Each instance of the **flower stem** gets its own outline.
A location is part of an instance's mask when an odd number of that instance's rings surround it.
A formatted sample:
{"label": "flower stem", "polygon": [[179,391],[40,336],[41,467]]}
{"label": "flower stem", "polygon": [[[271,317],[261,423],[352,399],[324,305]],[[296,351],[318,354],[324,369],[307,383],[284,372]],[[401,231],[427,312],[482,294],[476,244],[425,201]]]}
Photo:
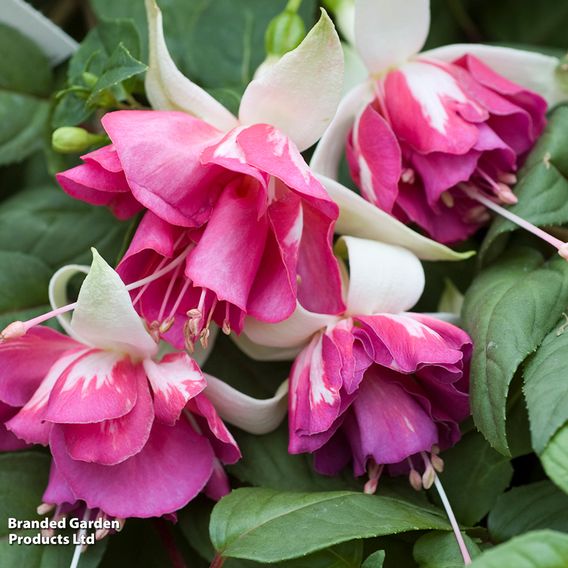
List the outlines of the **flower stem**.
{"label": "flower stem", "polygon": [[211,563],[209,568],[222,568],[225,558],[219,554],[216,554]]}
{"label": "flower stem", "polygon": [[439,495],[451,525],[462,556],[464,561],[464,565],[470,565],[472,561],[468,550],[461,533],[459,525],[456,519],[446,494],[440,481],[438,476],[436,474],[434,481],[434,483]]}

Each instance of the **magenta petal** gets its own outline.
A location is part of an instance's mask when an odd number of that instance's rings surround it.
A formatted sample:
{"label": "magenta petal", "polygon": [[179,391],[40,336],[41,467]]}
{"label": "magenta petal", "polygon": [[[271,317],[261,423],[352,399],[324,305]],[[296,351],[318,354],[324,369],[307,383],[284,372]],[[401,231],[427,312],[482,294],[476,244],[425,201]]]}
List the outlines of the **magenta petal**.
{"label": "magenta petal", "polygon": [[[427,364],[450,365],[460,362],[463,358],[462,352],[448,344],[443,337],[427,325],[405,314],[378,314],[371,316],[361,316],[354,319],[361,325],[362,331],[366,332],[371,340],[374,353],[369,354],[376,363],[396,371],[407,373],[413,372]],[[353,334],[357,337],[361,332],[355,330]]]}
{"label": "magenta petal", "polygon": [[0,400],[12,406],[20,407],[27,403],[54,363],[62,356],[64,352],[79,347],[78,343],[56,331],[46,327],[39,326],[31,329],[22,337],[0,343]]}
{"label": "magenta petal", "polygon": [[214,407],[207,397],[206,393],[201,393],[190,400],[187,407],[188,410],[191,414],[191,419],[197,421],[200,427],[202,434],[208,438],[215,452],[215,454],[224,464],[231,464],[237,462],[241,457],[241,452],[236,442],[222,420],[218,415]]}
{"label": "magenta petal", "polygon": [[57,467],[78,499],[84,500],[89,508],[99,508],[108,515],[120,518],[137,517],[145,518],[161,516],[181,509],[203,489],[212,475],[214,455],[209,442],[202,436],[196,433],[186,420],[181,420],[172,427],[155,422],[147,443],[143,450],[131,458],[117,465],[109,466],[73,460],[67,452],[61,427],[54,427],[50,440],[50,444]]}
{"label": "magenta petal", "polygon": [[262,257],[268,233],[268,221],[265,215],[258,218],[257,199],[257,184],[249,178],[241,178],[225,188],[216,205],[213,213],[196,247],[189,255],[186,266],[186,275],[195,286],[212,290],[220,300],[226,301],[237,306],[242,310],[246,310],[248,297]]}
{"label": "magenta petal", "polygon": [[213,472],[208,482],[203,491],[211,499],[215,501],[219,500],[230,492],[230,481],[221,463],[216,459],[214,462]]}
{"label": "magenta petal", "polygon": [[148,359],[143,362],[144,367],[154,395],[154,407],[156,419],[166,424],[173,425],[179,418],[180,414],[188,401],[199,394],[206,386],[206,381],[196,362],[185,353],[171,353],[164,356],[160,362],[156,363]]}
{"label": "magenta petal", "polygon": [[127,414],[119,418],[88,424],[65,424],[61,426],[64,436],[67,449],[71,458],[86,462],[92,462],[107,465],[115,465],[122,462],[141,451],[149,437],[154,418],[154,410],[147,380],[143,373],[139,371],[136,376],[132,376],[131,380],[137,383],[138,389],[136,403],[133,409]]}
{"label": "magenta petal", "polygon": [[372,457],[379,464],[388,464],[397,463],[420,451],[429,451],[438,440],[436,427],[431,417],[396,381],[396,374],[384,369],[374,366],[367,373],[344,426],[354,454],[355,475],[361,475],[365,472],[367,460]]}
{"label": "magenta petal", "polygon": [[84,354],[87,350],[75,350],[60,357],[53,365],[31,398],[15,416],[6,423],[6,427],[17,436],[29,443],[47,445],[52,424],[45,419],[49,398],[54,386],[66,369]]}
{"label": "magenta petal", "polygon": [[145,207],[163,219],[173,224],[191,227],[199,226],[207,221],[220,188],[218,178],[221,170],[201,165],[200,156],[204,149],[221,138],[223,134],[203,121],[180,112],[150,111],[119,111],[106,114],[101,120],[114,145],[133,195]]}
{"label": "magenta petal", "polygon": [[391,212],[398,194],[398,183],[402,172],[401,149],[391,128],[385,120],[372,106],[368,105],[355,124],[351,137],[352,155],[350,162],[354,176],[365,198],[387,212]]}
{"label": "magenta petal", "polygon": [[0,452],[13,451],[27,447],[28,445],[25,441],[21,440],[6,428],[4,423],[11,419],[20,409],[13,407],[0,402]]}
{"label": "magenta petal", "polygon": [[86,351],[65,369],[55,384],[51,393],[45,417],[47,421],[59,423],[86,424],[121,417],[131,411],[137,400],[137,377],[142,371],[141,367],[132,363],[129,358],[121,353],[92,349]]}
{"label": "magenta petal", "polygon": [[42,502],[50,504],[61,505],[65,503],[72,504],[76,502],[77,500],[67,483],[57,468],[55,461],[52,461],[50,471],[48,484],[42,497]]}

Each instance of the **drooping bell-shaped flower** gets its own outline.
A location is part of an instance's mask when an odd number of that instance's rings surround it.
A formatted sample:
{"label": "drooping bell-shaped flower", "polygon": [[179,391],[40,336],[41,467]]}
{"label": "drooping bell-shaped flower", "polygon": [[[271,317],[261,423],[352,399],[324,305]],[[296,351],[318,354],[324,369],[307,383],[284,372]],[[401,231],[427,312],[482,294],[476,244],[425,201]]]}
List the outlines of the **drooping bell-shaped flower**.
{"label": "drooping bell-shaped flower", "polygon": [[181,74],[172,61],[165,42],[160,11],[153,0],[147,0],[150,62],[145,89],[155,111],[122,111],[106,114],[101,123],[113,143],[83,157],[83,164],[56,176],[66,193],[90,203],[110,206],[118,217],[127,217],[140,210],[148,210],[118,271],[127,283],[153,275],[165,264],[183,255],[183,266],[133,296],[136,309],[176,346],[192,346],[198,339],[206,344],[211,320],[227,331],[240,331],[246,313],[265,321],[280,321],[293,313],[297,298],[308,309],[330,313],[342,312],[339,271],[330,244],[338,209],[299,153],[316,142],[331,121],[340,98],[343,69],[343,60],[339,39],[326,12],[298,47],[283,56],[250,83],[242,97],[238,119],[203,90]]}
{"label": "drooping bell-shaped flower", "polygon": [[[510,187],[515,183],[518,166],[544,128],[547,104],[555,104],[563,97],[555,75],[558,58],[515,49],[471,44],[453,45],[419,53],[427,37],[430,19],[429,1],[356,0],[352,25],[355,45],[369,74],[346,95],[331,126],[322,139],[311,163],[313,169],[327,178],[335,178],[340,157],[345,147],[352,177],[366,200],[406,223],[416,225],[438,242],[449,243],[464,240],[490,219],[487,207],[500,210],[498,205],[517,202]],[[328,186],[334,198],[334,188]],[[558,247],[563,243],[551,242]]]}
{"label": "drooping bell-shaped flower", "polygon": [[[235,463],[241,457],[238,447],[204,392],[207,382],[197,364],[185,352],[172,352],[159,356],[159,347],[132,306],[128,291],[119,277],[94,250],[94,260],[80,291],[77,303],[26,322],[16,322],[4,330],[0,344],[0,401],[15,410],[5,424],[9,431],[28,443],[48,445],[53,457],[58,481],[50,483],[43,501],[61,507],[83,502],[88,508],[116,518],[160,516],[176,512],[202,491],[216,499],[230,491],[221,463]],[[71,308],[75,309],[71,320],[59,319],[69,336],[36,324]]]}
{"label": "drooping bell-shaped flower", "polygon": [[[369,487],[374,490],[378,477],[386,465],[392,473],[410,472],[412,484],[429,486],[434,482],[432,464],[439,466],[438,450],[454,445],[460,437],[458,424],[469,415],[468,372],[471,344],[469,336],[456,326],[427,315],[407,312],[418,300],[423,290],[424,272],[418,260],[410,251],[391,245],[346,236],[340,243],[348,250],[349,274],[346,296],[347,310],[343,317],[309,313],[300,307],[289,320],[272,326],[248,318],[244,334],[253,342],[280,348],[298,348],[289,383],[289,452],[294,453],[313,452],[315,468],[321,473],[335,475],[351,461],[356,477],[368,473],[370,478]],[[423,481],[416,479],[418,469],[423,471]]]}

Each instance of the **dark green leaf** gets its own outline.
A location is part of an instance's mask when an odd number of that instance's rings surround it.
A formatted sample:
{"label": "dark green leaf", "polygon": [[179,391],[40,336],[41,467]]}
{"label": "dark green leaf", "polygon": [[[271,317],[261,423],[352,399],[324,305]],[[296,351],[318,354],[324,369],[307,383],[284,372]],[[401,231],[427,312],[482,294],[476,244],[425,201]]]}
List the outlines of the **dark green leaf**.
{"label": "dark green leaf", "polygon": [[[450,532],[440,532],[434,531],[426,534],[419,538],[415,544],[413,553],[416,561],[421,568],[462,568],[465,564],[454,534]],[[464,533],[462,533],[463,538],[469,553],[472,558],[479,556],[480,550],[476,543]]]}
{"label": "dark green leaf", "polygon": [[540,455],[541,462],[547,474],[554,483],[566,493],[568,493],[568,425],[566,425],[554,435],[544,450]]}
{"label": "dark green leaf", "polygon": [[520,536],[485,552],[473,561],[470,568],[565,568],[568,561],[568,535],[552,531],[535,531]]}
{"label": "dark green leaf", "polygon": [[[520,200],[509,210],[536,225],[544,227],[568,223],[568,155],[566,148],[568,141],[568,106],[561,106],[551,113],[548,126],[519,173],[515,192]],[[504,236],[519,229],[517,225],[498,216],[492,224],[481,249],[481,257],[490,261],[505,244]]]}
{"label": "dark green leaf", "polygon": [[568,335],[565,331],[566,320],[563,318],[545,338],[538,350],[525,367],[524,372],[525,385],[524,390],[528,407],[531,425],[532,443],[536,452],[540,453],[554,434],[568,419],[568,391],[566,383],[566,377],[568,373]]}
{"label": "dark green leaf", "polygon": [[36,150],[42,143],[42,136],[48,118],[49,104],[47,98],[51,92],[52,76],[48,60],[36,44],[16,30],[0,23],[0,92],[0,165],[21,161]]}
{"label": "dark green leaf", "polygon": [[527,356],[535,350],[557,321],[568,302],[568,263],[558,256],[546,261],[537,250],[529,248],[515,248],[479,275],[466,294],[463,311],[463,324],[474,340],[474,350],[471,368],[471,391],[473,415],[477,426],[492,445],[501,453],[508,454],[509,450],[506,435],[506,404],[509,385],[517,369]]}
{"label": "dark green leaf", "polygon": [[484,517],[494,505],[497,499],[510,483],[514,471],[507,458],[494,450],[478,432],[472,431],[464,436],[462,440],[455,446],[442,454],[445,466],[440,478],[456,516],[464,525],[474,525]]}
{"label": "dark green leaf", "polygon": [[448,525],[442,514],[431,507],[420,507],[398,499],[347,492],[301,493],[289,493],[260,488],[236,489],[216,505],[211,516],[210,534],[213,543],[218,552],[224,556],[250,559],[262,562],[275,562],[298,557],[350,540],[428,528],[447,529]]}
{"label": "dark green leaf", "polygon": [[97,96],[101,92],[121,84],[122,82],[146,71],[147,66],[134,58],[121,42],[115,50],[103,69],[102,73],[97,82],[93,88],[91,96],[89,100],[93,101]]}
{"label": "dark green leaf", "polygon": [[492,539],[498,543],[529,531],[541,529],[551,529],[559,531],[568,532],[568,496],[561,492],[549,481],[545,481],[514,488],[500,496],[488,519],[488,526]]}

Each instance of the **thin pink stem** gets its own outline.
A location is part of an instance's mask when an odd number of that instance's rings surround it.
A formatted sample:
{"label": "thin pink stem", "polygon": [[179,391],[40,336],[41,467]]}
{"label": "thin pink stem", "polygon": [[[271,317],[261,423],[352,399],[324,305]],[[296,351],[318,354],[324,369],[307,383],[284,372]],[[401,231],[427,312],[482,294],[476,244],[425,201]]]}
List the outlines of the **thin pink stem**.
{"label": "thin pink stem", "polygon": [[462,186],[462,188],[467,194],[471,198],[479,202],[496,213],[516,224],[531,233],[537,236],[557,249],[560,250],[565,243],[508,210],[498,205],[488,198],[482,195],[477,191],[471,188]]}
{"label": "thin pink stem", "polygon": [[464,565],[470,565],[472,562],[470,555],[461,533],[460,528],[452,509],[449,501],[437,474],[433,480],[451,525],[463,559],[464,561]]}

